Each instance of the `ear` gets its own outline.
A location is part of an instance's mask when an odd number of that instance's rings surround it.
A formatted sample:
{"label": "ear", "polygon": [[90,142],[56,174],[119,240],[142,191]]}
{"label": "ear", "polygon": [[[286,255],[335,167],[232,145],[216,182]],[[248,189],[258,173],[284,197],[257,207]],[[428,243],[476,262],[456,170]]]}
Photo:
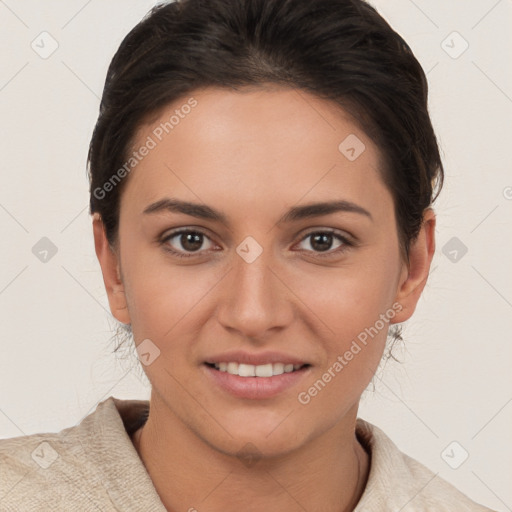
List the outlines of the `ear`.
{"label": "ear", "polygon": [[126,300],[125,289],[121,277],[119,266],[118,256],[112,249],[107,239],[103,223],[99,214],[95,213],[93,219],[93,230],[96,254],[100,264],[102,271],[104,283],[108,298],[110,309],[114,317],[122,323],[127,324],[131,323]]}
{"label": "ear", "polygon": [[402,306],[402,310],[396,314],[391,323],[400,323],[409,319],[414,312],[429,275],[430,267],[435,250],[435,230],[436,220],[434,212],[430,207],[424,213],[421,229],[415,241],[411,244],[409,254],[409,266],[405,262],[395,301]]}

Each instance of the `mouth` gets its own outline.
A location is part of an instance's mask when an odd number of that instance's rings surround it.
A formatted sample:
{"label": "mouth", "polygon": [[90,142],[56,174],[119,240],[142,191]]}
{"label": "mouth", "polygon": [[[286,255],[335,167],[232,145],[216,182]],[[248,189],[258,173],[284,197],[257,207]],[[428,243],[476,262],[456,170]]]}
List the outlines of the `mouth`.
{"label": "mouth", "polygon": [[273,363],[269,363],[258,365],[245,364],[236,362],[227,362],[211,363],[205,362],[206,366],[218,371],[227,373],[231,375],[242,377],[255,377],[268,378],[285,374],[297,372],[310,366],[309,364],[297,364]]}
{"label": "mouth", "polygon": [[209,381],[213,385],[212,389],[225,393],[238,399],[261,400],[282,396],[286,396],[284,392],[289,392],[300,384],[310,373],[311,364],[269,363],[256,365],[227,361],[225,362],[205,362],[202,366]]}

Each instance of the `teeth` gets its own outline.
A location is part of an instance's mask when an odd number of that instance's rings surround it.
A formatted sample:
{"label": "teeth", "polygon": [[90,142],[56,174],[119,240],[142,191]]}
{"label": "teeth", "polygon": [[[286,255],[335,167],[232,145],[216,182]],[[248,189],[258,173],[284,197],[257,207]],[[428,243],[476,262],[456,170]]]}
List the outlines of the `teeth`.
{"label": "teeth", "polygon": [[223,372],[244,377],[269,377],[285,373],[289,373],[299,369],[304,365],[296,364],[270,363],[261,365],[239,364],[235,362],[221,362],[214,364],[215,368]]}
{"label": "teeth", "polygon": [[238,374],[238,363],[234,362],[229,362],[227,365],[226,371],[231,374]]}
{"label": "teeth", "polygon": [[255,372],[256,368],[255,366],[246,364],[239,364],[238,367],[238,375],[244,377],[248,377],[255,376]]}
{"label": "teeth", "polygon": [[273,374],[273,368],[271,363],[263,365],[255,366],[255,376],[260,377],[271,377]]}

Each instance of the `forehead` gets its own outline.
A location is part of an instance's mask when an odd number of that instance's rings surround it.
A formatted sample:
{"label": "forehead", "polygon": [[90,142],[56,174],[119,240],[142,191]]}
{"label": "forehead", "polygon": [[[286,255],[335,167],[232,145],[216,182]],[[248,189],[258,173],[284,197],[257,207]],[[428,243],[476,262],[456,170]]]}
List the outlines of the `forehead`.
{"label": "forehead", "polygon": [[121,201],[141,211],[145,205],[168,194],[191,200],[237,203],[241,205],[259,202],[259,206],[269,203],[323,199],[337,191],[341,195],[362,198],[369,204],[385,191],[379,170],[380,156],[378,149],[349,115],[333,102],[321,99],[302,90],[275,87],[263,89],[247,89],[239,91],[211,88],[198,90],[165,107],[149,122],[140,127],[135,137],[132,150],[137,151],[145,146],[150,147],[131,173]]}

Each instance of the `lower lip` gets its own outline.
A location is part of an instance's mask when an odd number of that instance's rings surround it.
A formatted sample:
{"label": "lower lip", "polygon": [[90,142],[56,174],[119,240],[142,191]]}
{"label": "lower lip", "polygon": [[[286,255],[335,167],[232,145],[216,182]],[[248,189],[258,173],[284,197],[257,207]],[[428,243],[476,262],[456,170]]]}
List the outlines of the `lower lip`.
{"label": "lower lip", "polygon": [[270,377],[242,377],[218,370],[205,364],[203,366],[210,377],[218,386],[232,395],[240,398],[253,399],[265,399],[274,397],[296,385],[311,369],[307,366],[295,371]]}

